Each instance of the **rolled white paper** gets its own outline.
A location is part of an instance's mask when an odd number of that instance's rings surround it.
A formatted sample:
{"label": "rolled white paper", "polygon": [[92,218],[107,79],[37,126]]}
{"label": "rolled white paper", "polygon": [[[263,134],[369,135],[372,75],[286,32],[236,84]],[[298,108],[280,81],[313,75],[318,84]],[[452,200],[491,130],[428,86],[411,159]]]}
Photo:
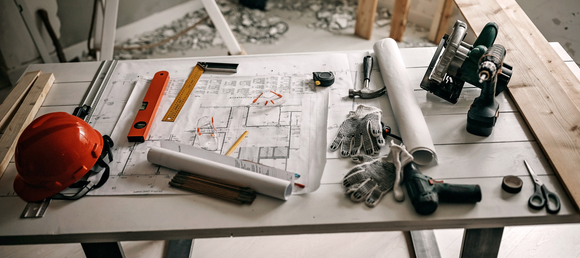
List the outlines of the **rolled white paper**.
{"label": "rolled white paper", "polygon": [[414,156],[414,162],[420,165],[425,165],[438,162],[432,139],[421,110],[417,101],[413,93],[413,88],[411,84],[401,55],[396,42],[390,38],[386,38],[375,43],[373,47],[374,51],[384,83],[387,88],[387,92],[390,102],[403,142],[407,149]]}
{"label": "rolled white paper", "polygon": [[147,160],[154,164],[180,171],[190,172],[195,174],[212,178],[239,186],[244,187],[249,187],[259,193],[283,200],[287,200],[292,192],[292,183],[288,181],[248,171],[216,162],[182,153],[175,151],[157,147],[153,147],[148,150]]}

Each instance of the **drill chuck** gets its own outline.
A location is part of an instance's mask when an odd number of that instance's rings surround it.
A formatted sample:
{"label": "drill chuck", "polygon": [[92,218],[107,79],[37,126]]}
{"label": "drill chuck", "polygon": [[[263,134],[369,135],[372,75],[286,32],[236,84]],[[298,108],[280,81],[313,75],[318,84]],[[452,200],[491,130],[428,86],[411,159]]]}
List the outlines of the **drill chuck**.
{"label": "drill chuck", "polygon": [[[495,78],[495,76],[501,73],[501,69],[503,65],[503,60],[505,56],[506,52],[505,48],[502,45],[496,44],[491,47],[486,52],[480,59],[478,63],[478,72],[480,79],[480,83],[487,80],[491,80]],[[482,77],[486,78],[482,80]]]}
{"label": "drill chuck", "polygon": [[497,69],[496,63],[488,61],[484,61],[486,62],[482,62],[479,66],[478,73],[480,79],[479,82],[482,83],[485,81],[491,80],[496,73]]}

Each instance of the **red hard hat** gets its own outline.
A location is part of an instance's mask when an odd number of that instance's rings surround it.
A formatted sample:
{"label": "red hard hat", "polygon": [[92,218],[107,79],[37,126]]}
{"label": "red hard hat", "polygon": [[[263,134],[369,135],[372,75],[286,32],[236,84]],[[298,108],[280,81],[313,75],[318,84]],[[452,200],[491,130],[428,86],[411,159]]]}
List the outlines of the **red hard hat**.
{"label": "red hard hat", "polygon": [[103,149],[104,140],[99,132],[94,129],[85,121],[77,117],[64,112],[54,112],[39,117],[29,124],[18,139],[15,152],[15,164],[18,173],[14,182],[14,191],[24,200],[30,202],[39,201],[55,195],[68,187],[80,179],[91,170],[99,158]]}

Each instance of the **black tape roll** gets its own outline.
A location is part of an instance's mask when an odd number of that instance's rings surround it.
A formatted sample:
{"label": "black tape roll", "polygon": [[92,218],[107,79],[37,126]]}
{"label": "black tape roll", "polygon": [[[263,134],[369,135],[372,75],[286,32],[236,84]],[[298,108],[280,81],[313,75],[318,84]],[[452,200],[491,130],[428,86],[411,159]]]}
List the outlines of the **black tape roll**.
{"label": "black tape roll", "polygon": [[517,193],[521,191],[523,185],[523,181],[518,177],[517,176],[509,175],[510,176],[505,176],[502,181],[502,189],[507,192],[512,193]]}

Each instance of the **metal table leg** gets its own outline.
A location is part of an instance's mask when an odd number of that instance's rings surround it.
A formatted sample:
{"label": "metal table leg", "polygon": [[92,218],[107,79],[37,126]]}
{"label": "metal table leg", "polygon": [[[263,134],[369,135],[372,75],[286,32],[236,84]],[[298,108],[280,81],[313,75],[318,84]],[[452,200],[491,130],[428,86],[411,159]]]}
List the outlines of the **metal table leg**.
{"label": "metal table leg", "polygon": [[497,257],[499,250],[504,227],[499,228],[471,229],[465,229],[465,231],[462,245],[462,249],[460,257]]}
{"label": "metal table leg", "polygon": [[193,246],[194,239],[180,239],[178,240],[172,240],[168,241],[167,240],[168,244],[167,252],[165,257],[170,258],[188,258],[190,257]]}
{"label": "metal table leg", "polygon": [[87,258],[125,258],[125,256],[120,242],[105,242],[103,243],[81,243],[84,252]]}
{"label": "metal table leg", "polygon": [[414,253],[414,257],[419,258],[441,258],[440,251],[439,251],[437,243],[433,230],[419,230],[415,231],[411,231],[409,232],[413,248]]}

